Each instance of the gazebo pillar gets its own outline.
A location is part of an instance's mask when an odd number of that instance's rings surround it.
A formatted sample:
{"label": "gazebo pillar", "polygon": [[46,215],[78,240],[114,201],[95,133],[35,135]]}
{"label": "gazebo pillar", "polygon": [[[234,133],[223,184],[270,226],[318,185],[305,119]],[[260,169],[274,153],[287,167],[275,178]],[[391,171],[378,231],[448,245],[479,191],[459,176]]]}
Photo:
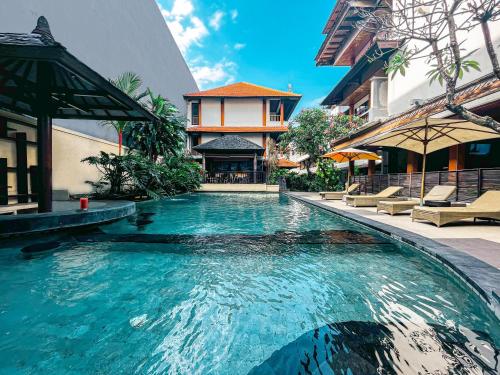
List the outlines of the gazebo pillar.
{"label": "gazebo pillar", "polygon": [[38,200],[38,213],[52,212],[52,119],[49,114],[50,106],[50,78],[51,72],[46,62],[38,62],[37,79],[39,83],[37,95],[37,154],[38,176],[37,196]]}
{"label": "gazebo pillar", "polygon": [[52,119],[47,115],[39,114],[37,120],[37,151],[38,177],[38,187],[37,191],[38,201],[38,212],[52,212]]}

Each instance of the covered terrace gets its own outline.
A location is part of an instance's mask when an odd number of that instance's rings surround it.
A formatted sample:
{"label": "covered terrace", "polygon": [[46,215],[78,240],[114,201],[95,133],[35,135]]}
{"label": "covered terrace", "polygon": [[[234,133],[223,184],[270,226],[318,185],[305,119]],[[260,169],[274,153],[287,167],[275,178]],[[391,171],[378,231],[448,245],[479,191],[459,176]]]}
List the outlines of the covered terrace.
{"label": "covered terrace", "polygon": [[[47,20],[43,16],[38,19],[36,28],[30,33],[23,34],[15,33],[0,33],[0,108],[18,114],[31,116],[37,119],[36,131],[37,163],[35,183],[31,187],[31,194],[26,194],[21,197],[21,202],[28,202],[28,197],[34,202],[38,202],[38,212],[52,212],[52,119],[155,121],[156,117],[131,98],[113,85],[106,79],[76,58],[62,45],[55,40],[51,33]],[[5,159],[0,165],[4,166],[0,172],[0,196],[4,205],[8,203],[7,182],[7,164]],[[22,181],[23,189],[27,191],[26,168],[17,168],[18,181]],[[0,137],[8,138],[6,128],[0,128]]]}

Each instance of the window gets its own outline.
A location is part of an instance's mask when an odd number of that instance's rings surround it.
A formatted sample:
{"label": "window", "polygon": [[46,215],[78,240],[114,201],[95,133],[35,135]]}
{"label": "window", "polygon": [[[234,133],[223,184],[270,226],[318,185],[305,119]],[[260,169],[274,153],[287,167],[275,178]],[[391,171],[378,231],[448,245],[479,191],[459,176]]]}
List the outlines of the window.
{"label": "window", "polygon": [[270,121],[273,122],[279,122],[281,119],[280,110],[280,106],[281,102],[282,101],[273,99],[269,101]]}
{"label": "window", "polygon": [[197,135],[193,135],[191,136],[192,144],[193,147],[199,145],[200,143],[200,139],[201,137]]}
{"label": "window", "polygon": [[469,154],[471,155],[478,156],[486,156],[490,154],[491,148],[491,144],[485,144],[473,143],[475,144],[470,144]]}
{"label": "window", "polygon": [[198,102],[192,102],[191,105],[191,123],[194,127],[195,126],[199,125],[199,117],[200,103]]}

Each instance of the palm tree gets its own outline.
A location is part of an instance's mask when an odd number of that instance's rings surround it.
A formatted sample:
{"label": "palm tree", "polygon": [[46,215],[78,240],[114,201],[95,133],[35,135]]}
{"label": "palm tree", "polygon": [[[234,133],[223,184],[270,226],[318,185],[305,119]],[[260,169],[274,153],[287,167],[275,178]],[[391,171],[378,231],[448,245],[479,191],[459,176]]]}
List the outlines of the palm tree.
{"label": "palm tree", "polygon": [[157,116],[159,120],[157,123],[145,122],[136,122],[127,127],[126,134],[127,141],[132,148],[140,151],[152,161],[156,161],[160,156],[173,155],[179,156],[183,150],[185,142],[185,119],[179,115],[177,108],[165,98],[160,95],[155,95],[149,88],[146,92],[148,97],[145,106],[148,110]]}
{"label": "palm tree", "polygon": [[[130,72],[125,72],[119,76],[115,79],[110,79],[110,82],[115,86],[133,99],[138,101],[147,94],[145,92],[141,93],[138,92],[142,84],[142,80],[136,73]],[[118,136],[119,151],[119,155],[121,155],[122,146],[123,140],[123,131],[129,126],[130,122],[128,121],[113,121],[107,120],[101,122],[102,125],[107,126],[111,126],[115,128],[117,132]]]}

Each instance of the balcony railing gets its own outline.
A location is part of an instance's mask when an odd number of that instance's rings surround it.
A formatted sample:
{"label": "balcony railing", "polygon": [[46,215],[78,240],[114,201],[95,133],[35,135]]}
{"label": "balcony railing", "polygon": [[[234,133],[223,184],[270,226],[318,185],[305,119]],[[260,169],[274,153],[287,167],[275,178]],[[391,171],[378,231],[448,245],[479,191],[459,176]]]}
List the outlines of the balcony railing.
{"label": "balcony railing", "polygon": [[280,122],[281,120],[281,115],[279,114],[270,114],[270,121],[273,122]]}
{"label": "balcony railing", "polygon": [[[491,190],[500,190],[500,168],[480,168],[478,169],[473,169],[454,171],[438,171],[426,173],[425,194],[435,185],[450,185],[456,187],[456,194],[450,198],[454,201],[472,201],[486,191]],[[406,174],[408,173],[387,174],[381,174],[369,176],[354,176],[352,182],[356,182],[360,184],[359,192],[363,194],[377,193],[389,186],[402,186],[403,188],[401,195],[411,197],[419,197],[421,184],[421,172]]]}
{"label": "balcony railing", "polygon": [[262,171],[235,171],[213,172],[209,172],[205,171],[203,177],[203,183],[226,184],[259,184],[266,183],[266,173]]}
{"label": "balcony railing", "polygon": [[196,126],[200,125],[199,124],[199,116],[195,115],[193,115],[191,119],[191,125]]}

